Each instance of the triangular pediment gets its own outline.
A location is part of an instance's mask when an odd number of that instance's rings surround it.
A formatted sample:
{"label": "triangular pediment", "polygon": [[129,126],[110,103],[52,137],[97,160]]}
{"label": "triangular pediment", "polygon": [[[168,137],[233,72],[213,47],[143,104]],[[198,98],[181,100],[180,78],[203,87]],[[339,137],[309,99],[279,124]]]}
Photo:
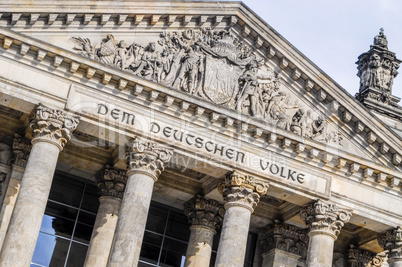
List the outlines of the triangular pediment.
{"label": "triangular pediment", "polygon": [[[56,4],[53,10],[60,9],[60,13],[42,11],[39,4],[36,9],[22,4],[17,9],[5,10],[0,20],[0,25],[11,31],[24,34],[25,40],[40,40],[44,47],[26,48],[37,53],[38,59],[46,46],[53,51],[42,55],[52,57],[55,64],[68,63],[71,71],[84,70],[88,79],[100,75],[103,84],[109,84],[119,89],[128,89],[131,83],[138,84],[130,80],[131,74],[144,80],[147,87],[154,83],[164,86],[166,91],[179,92],[189,95],[193,99],[208,102],[214,107],[224,108],[233,111],[227,117],[247,122],[250,127],[244,130],[256,132],[258,137],[265,134],[288,132],[289,136],[302,143],[306,140],[346,155],[351,154],[375,165],[380,165],[401,171],[402,139],[390,130],[349,94],[332,80],[268,25],[242,4],[237,2],[219,3],[225,7],[220,13],[210,6],[218,3],[175,2],[170,5],[164,2],[159,6],[150,8],[148,2],[134,1],[125,3],[125,9],[118,3],[112,6],[98,6],[96,12],[84,8],[77,2],[71,2],[68,10]],[[3,30],[4,48],[9,48],[8,39],[13,41],[7,30]],[[13,44],[20,46],[20,52],[25,49],[20,40]],[[263,125],[271,125],[268,132]],[[349,159],[343,165],[352,163]]]}

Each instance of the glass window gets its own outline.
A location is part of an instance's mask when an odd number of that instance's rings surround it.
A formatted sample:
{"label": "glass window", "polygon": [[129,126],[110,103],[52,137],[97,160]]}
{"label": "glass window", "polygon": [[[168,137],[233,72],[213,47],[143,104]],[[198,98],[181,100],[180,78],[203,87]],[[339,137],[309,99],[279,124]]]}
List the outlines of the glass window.
{"label": "glass window", "polygon": [[[49,196],[31,266],[56,267],[83,266],[94,225],[99,204],[97,186],[91,181],[70,176],[56,172]],[[143,267],[148,266],[179,267],[184,266],[187,245],[190,235],[188,220],[183,211],[155,202],[151,202],[138,266]],[[256,238],[255,234],[249,233],[246,256],[244,266],[252,266]],[[210,266],[214,266],[219,242],[220,231],[214,238]]]}
{"label": "glass window", "polygon": [[31,266],[61,267],[72,266],[83,266],[85,259],[87,248],[89,243],[93,228],[99,203],[95,194],[97,194],[97,188],[92,181],[68,176],[64,174],[56,173],[52,185],[44,216],[42,222],[40,232],[31,264]]}

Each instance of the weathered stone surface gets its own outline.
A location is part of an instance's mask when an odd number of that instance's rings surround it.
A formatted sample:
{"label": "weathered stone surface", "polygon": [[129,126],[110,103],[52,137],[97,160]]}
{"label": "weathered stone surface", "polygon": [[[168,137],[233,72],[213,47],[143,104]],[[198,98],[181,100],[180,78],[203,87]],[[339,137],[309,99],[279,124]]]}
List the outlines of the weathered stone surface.
{"label": "weathered stone surface", "polygon": [[297,255],[301,257],[306,255],[307,249],[308,239],[307,231],[298,228],[294,226],[282,223],[276,219],[273,223],[268,225],[264,228],[259,231],[259,236],[260,244],[262,245],[264,253],[268,252],[274,249],[279,250]]}
{"label": "weathered stone surface", "polygon": [[113,168],[109,166],[100,171],[95,177],[97,185],[99,189],[99,196],[105,196],[116,197],[122,199],[124,191],[127,181],[127,175],[126,171]]}
{"label": "weathered stone surface", "polygon": [[203,198],[202,196],[198,195],[184,204],[184,212],[189,219],[189,223],[192,225],[199,225],[208,227],[215,230],[221,227],[223,219],[225,212],[224,206],[215,200]]}
{"label": "weathered stone surface", "polygon": [[35,110],[32,118],[30,122],[30,127],[32,131],[32,144],[35,144],[37,142],[48,142],[52,143],[58,147],[61,151],[67,142],[67,141],[71,139],[71,135],[78,125],[79,119],[76,117],[67,116],[63,111],[59,110],[51,109],[40,104]]}
{"label": "weathered stone surface", "polygon": [[231,206],[241,206],[246,208],[253,212],[254,209],[259,201],[261,195],[263,195],[267,192],[268,188],[268,183],[264,183],[256,180],[253,176],[235,171],[226,175],[225,181],[221,183],[218,187],[218,189],[221,193],[226,201],[225,208],[227,209]]}
{"label": "weathered stone surface", "polygon": [[114,239],[107,267],[126,267],[136,266],[138,263],[145,226],[153,190],[154,182],[156,182],[165,165],[170,159],[173,153],[172,149],[163,148],[152,142],[144,142],[136,140],[132,140],[127,146],[128,179],[121,206],[120,216],[118,220]]}
{"label": "weathered stone surface", "polygon": [[107,196],[101,196],[99,200],[100,203],[90,243],[88,249],[84,267],[105,267],[107,264],[118,219],[121,205],[121,200],[119,197]]}
{"label": "weathered stone surface", "polygon": [[236,172],[232,172],[227,174],[224,182],[219,185],[218,189],[223,195],[225,202],[226,200],[225,207],[226,211],[223,223],[220,241],[217,253],[216,266],[218,267],[231,266],[243,266],[246,249],[247,239],[250,222],[251,214],[259,201],[261,195],[265,194],[268,189],[268,183],[264,183],[256,180],[253,176]]}
{"label": "weathered stone surface", "polygon": [[325,202],[321,200],[317,200],[310,203],[306,206],[301,209],[300,214],[302,221],[303,219],[310,228],[309,235],[310,237],[316,234],[323,234],[331,236],[335,241],[345,223],[349,221],[351,217],[351,211],[339,207],[338,205]]}
{"label": "weathered stone surface", "polygon": [[328,203],[321,200],[317,200],[310,203],[301,209],[300,214],[302,220],[304,220],[309,227],[309,244],[306,262],[308,266],[315,267],[331,266],[332,262],[334,243],[344,224],[350,220],[351,214],[349,210],[342,209],[335,204]]}
{"label": "weathered stone surface", "polygon": [[202,196],[198,195],[197,196],[186,202],[184,206],[184,212],[189,219],[191,233],[186,253],[186,259],[185,266],[190,266],[194,267],[199,266],[209,266],[211,254],[212,253],[213,237],[216,233],[216,229],[221,227],[225,211],[224,206],[215,200],[203,198]]}
{"label": "weathered stone surface", "polygon": [[386,232],[378,238],[378,241],[381,246],[386,250],[388,250],[388,262],[390,266],[391,267],[398,267],[402,266],[402,229],[399,225],[397,228],[390,230]]}
{"label": "weathered stone surface", "polygon": [[[78,119],[65,115],[62,111],[47,108],[39,104],[34,111],[34,115],[30,123],[30,127],[32,130],[32,148],[21,184],[20,190],[6,236],[0,256],[0,266],[28,266],[32,258],[42,219],[45,209],[59,153],[70,138],[72,133],[78,125]],[[30,220],[26,220],[26,214],[30,214]]]}
{"label": "weathered stone surface", "polygon": [[351,245],[349,250],[348,251],[348,258],[349,266],[352,267],[379,267],[383,266],[383,264],[386,258],[385,255],[379,254],[374,253],[369,251],[356,248],[354,245]]}

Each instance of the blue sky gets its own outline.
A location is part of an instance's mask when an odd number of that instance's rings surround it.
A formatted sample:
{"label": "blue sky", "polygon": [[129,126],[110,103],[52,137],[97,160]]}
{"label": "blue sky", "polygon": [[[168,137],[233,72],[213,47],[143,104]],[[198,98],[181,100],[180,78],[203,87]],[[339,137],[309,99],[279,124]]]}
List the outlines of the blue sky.
{"label": "blue sky", "polygon": [[[357,71],[355,63],[359,54],[368,51],[373,41],[374,36],[378,34],[380,28],[383,27],[388,40],[388,47],[398,58],[402,59],[402,1],[397,0],[267,0],[245,0],[242,1],[300,51],[352,95],[358,91],[359,80],[356,75]],[[393,87],[393,94],[402,98],[402,65]]]}

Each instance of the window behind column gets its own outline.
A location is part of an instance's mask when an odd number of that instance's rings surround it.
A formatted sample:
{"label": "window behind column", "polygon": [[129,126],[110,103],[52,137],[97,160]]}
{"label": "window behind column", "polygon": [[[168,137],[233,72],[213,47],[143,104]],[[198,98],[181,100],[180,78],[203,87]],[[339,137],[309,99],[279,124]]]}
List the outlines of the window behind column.
{"label": "window behind column", "polygon": [[31,266],[47,266],[52,267],[71,266],[82,266],[84,262],[94,223],[99,203],[98,199],[97,188],[92,181],[57,172],[54,178],[42,223]]}

